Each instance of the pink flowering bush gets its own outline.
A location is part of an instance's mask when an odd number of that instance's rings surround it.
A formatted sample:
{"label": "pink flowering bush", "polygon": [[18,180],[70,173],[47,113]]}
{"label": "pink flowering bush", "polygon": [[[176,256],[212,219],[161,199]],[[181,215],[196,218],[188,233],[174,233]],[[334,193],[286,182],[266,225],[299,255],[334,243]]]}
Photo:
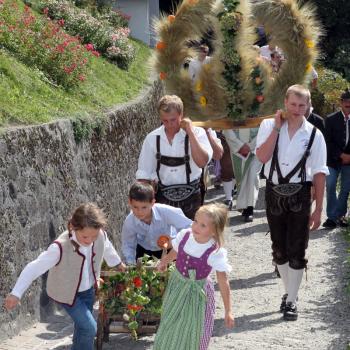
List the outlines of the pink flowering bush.
{"label": "pink flowering bush", "polygon": [[70,88],[80,83],[85,80],[89,69],[89,58],[91,55],[80,42],[78,38],[69,35],[62,30],[63,22],[57,23],[48,19],[42,18],[37,18],[29,7],[20,8],[14,0],[0,0],[0,45],[4,47],[11,52],[15,53],[18,58],[28,65],[33,66],[41,70],[51,82],[65,87]]}
{"label": "pink flowering bush", "polygon": [[67,32],[72,35],[79,36],[83,43],[93,45],[94,49],[114,62],[121,68],[127,69],[129,65],[135,57],[135,51],[129,39],[130,30],[126,27],[115,27],[110,24],[114,15],[109,17],[106,14],[100,15],[98,19],[94,17],[85,10],[76,7],[66,0],[42,0],[40,4],[41,10],[51,18],[60,21]]}

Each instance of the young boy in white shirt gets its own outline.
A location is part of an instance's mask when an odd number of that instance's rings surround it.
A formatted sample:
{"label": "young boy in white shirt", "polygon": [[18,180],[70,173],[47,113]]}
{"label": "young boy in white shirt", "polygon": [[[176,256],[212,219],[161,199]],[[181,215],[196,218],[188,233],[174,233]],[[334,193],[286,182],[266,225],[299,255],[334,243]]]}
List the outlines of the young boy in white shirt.
{"label": "young boy in white shirt", "polygon": [[129,193],[129,204],[131,212],[125,220],[122,230],[122,250],[127,264],[135,264],[137,259],[145,254],[159,258],[161,257],[162,251],[161,247],[157,243],[160,236],[169,236],[169,241],[174,238],[179,231],[192,225],[192,220],[188,219],[180,208],[176,208],[165,204],[155,203],[155,194],[152,185],[144,182],[136,182],[131,187]]}

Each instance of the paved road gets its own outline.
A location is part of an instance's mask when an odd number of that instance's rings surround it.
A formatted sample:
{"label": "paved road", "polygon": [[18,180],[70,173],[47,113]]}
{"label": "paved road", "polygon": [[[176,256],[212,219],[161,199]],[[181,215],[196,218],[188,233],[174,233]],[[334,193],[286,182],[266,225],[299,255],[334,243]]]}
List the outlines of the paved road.
{"label": "paved road", "polygon": [[[280,280],[274,276],[271,262],[270,241],[266,233],[268,229],[266,223],[262,199],[258,203],[254,223],[244,224],[241,217],[236,211],[231,211],[229,226],[226,230],[226,243],[233,268],[230,279],[236,324],[234,330],[226,330],[223,325],[223,306],[217,290],[217,308],[214,332],[210,349],[263,350],[282,350],[289,349],[345,350],[350,342],[350,301],[346,289],[348,272],[346,244],[341,233],[336,230],[330,231],[320,230],[311,234],[308,252],[309,262],[307,280],[303,280],[298,303],[300,312],[298,322],[285,322],[278,311],[283,288]],[[50,319],[48,323],[39,323],[16,337],[0,344],[0,350],[40,350],[68,350],[71,339],[72,328],[67,317],[63,315],[56,315]],[[136,344],[126,335],[113,335],[109,344],[104,345],[104,349],[132,350],[151,349],[153,337],[143,337]],[[222,193],[211,190],[209,200],[223,200]]]}

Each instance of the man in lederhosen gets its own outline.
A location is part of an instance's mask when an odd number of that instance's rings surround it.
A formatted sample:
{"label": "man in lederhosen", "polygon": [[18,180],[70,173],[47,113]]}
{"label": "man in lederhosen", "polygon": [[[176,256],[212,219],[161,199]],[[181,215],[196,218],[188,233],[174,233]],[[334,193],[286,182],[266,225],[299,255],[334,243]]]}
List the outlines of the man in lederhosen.
{"label": "man in lederhosen", "polygon": [[[296,320],[298,315],[296,304],[298,292],[301,283],[303,272],[307,264],[305,256],[309,238],[309,231],[316,229],[320,226],[325,184],[325,177],[328,173],[326,162],[327,157],[325,140],[321,132],[305,119],[304,115],[310,104],[310,94],[309,90],[300,85],[292,85],[286,92],[285,105],[287,120],[282,120],[282,111],[277,111],[275,118],[263,120],[258,133],[256,155],[264,165],[264,175],[267,180],[266,189],[266,213],[271,235],[273,256],[282,279],[285,290],[280,309],[284,314],[284,320]],[[314,186],[315,207],[311,214],[311,185]]]}
{"label": "man in lederhosen", "polygon": [[139,158],[136,176],[137,180],[145,180],[157,182],[156,202],[162,203],[181,208],[186,216],[193,220],[196,211],[201,206],[200,179],[203,169],[211,158],[213,152],[204,129],[193,126],[191,120],[187,118],[183,118],[183,104],[181,99],[175,95],[166,95],[161,98],[158,105],[158,109],[161,121],[163,125],[150,133],[145,138]]}

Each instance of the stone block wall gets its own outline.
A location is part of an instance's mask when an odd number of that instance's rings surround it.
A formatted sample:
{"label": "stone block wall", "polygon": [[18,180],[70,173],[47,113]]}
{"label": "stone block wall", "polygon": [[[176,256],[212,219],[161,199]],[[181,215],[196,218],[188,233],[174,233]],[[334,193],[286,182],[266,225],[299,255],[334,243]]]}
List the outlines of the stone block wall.
{"label": "stone block wall", "polygon": [[[124,105],[111,112],[101,133],[95,133],[78,143],[75,141],[73,128],[71,120],[63,120],[43,125],[5,130],[0,136],[0,305],[2,305],[4,298],[11,289],[24,266],[39,255],[64,230],[71,211],[82,202],[91,201],[95,202],[104,209],[109,219],[109,235],[119,252],[121,226],[128,211],[127,204],[127,196],[128,188],[135,178],[138,157],[143,140],[147,133],[159,125],[156,107],[157,102],[163,91],[160,84],[154,83],[150,89],[132,103]],[[53,305],[45,293],[45,276],[37,279],[27,291],[21,302],[21,306],[11,313],[7,313],[0,307],[0,341],[31,325],[35,321],[43,318],[53,310]]]}

